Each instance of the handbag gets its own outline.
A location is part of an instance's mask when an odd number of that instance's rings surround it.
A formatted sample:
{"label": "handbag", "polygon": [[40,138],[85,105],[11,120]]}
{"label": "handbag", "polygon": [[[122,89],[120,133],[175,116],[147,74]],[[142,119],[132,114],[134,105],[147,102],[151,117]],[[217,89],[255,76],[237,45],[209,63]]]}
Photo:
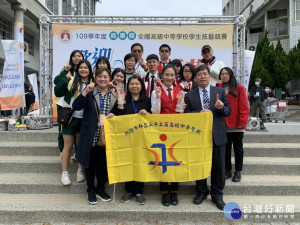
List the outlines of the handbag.
{"label": "handbag", "polygon": [[101,147],[106,147],[106,142],[105,137],[104,128],[103,124],[101,124],[100,116],[97,105],[96,100],[94,100],[95,107],[98,120],[98,125],[100,128],[99,132],[99,136],[98,145]]}
{"label": "handbag", "polygon": [[63,107],[60,112],[57,119],[57,122],[61,124],[68,125],[73,114],[74,111],[75,110],[69,107]]}

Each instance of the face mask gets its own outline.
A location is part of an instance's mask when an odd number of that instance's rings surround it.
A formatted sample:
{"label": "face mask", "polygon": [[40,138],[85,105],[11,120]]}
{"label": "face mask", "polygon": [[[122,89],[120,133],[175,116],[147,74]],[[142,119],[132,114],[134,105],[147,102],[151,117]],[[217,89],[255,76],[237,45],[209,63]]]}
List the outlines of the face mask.
{"label": "face mask", "polygon": [[255,84],[257,87],[260,83],[259,82],[255,82]]}
{"label": "face mask", "polygon": [[265,89],[265,92],[268,93],[269,93],[270,90],[269,89]]}

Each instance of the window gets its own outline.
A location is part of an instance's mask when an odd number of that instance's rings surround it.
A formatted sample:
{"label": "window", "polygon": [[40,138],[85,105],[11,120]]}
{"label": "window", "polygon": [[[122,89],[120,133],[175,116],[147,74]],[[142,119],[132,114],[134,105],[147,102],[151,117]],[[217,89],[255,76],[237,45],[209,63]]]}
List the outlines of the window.
{"label": "window", "polygon": [[24,42],[28,43],[27,50],[29,55],[34,56],[34,36],[32,35],[28,32],[24,31]]}
{"label": "window", "polygon": [[73,14],[77,15],[81,15],[81,6],[82,0],[77,0],[73,1],[76,3],[74,5],[75,9],[75,13]]}
{"label": "window", "polygon": [[264,30],[263,25],[259,27],[254,27],[250,28],[250,44],[252,45],[256,45],[264,36]]}
{"label": "window", "polygon": [[72,7],[71,1],[69,0],[63,0],[62,5],[62,15],[71,15]]}
{"label": "window", "polygon": [[47,0],[46,5],[47,3],[47,8],[51,11],[56,15],[58,15],[58,0]]}
{"label": "window", "polygon": [[11,22],[7,21],[7,20],[0,16],[0,39],[11,39],[12,37],[12,26]]}
{"label": "window", "polygon": [[267,25],[269,33],[268,37],[274,37],[278,36],[287,35],[288,33],[288,10],[286,9],[281,9],[277,10],[267,11]]}
{"label": "window", "polygon": [[295,19],[296,21],[300,21],[300,0],[296,0],[295,3]]}

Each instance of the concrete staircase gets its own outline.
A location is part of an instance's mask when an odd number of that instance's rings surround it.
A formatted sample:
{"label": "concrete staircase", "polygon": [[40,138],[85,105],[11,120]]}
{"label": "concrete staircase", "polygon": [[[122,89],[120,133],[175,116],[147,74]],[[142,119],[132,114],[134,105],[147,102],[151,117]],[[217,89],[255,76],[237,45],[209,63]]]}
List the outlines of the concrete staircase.
{"label": "concrete staircase", "polygon": [[[158,183],[147,183],[144,188],[146,201],[146,205],[142,206],[137,205],[134,199],[125,204],[119,201],[124,191],[124,184],[116,184],[115,200],[111,202],[102,202],[98,199],[98,204],[92,206],[87,203],[86,184],[76,182],[75,175],[77,164],[70,163],[70,169],[72,185],[65,187],[60,184],[60,175],[61,171],[59,153],[57,146],[57,127],[48,130],[9,132],[0,132],[0,224],[8,223],[53,222],[81,223],[86,222],[93,223],[125,221],[134,221],[144,223],[150,223],[154,221],[160,221],[164,224],[202,224],[207,221],[216,224],[231,224],[231,220],[227,219],[222,212],[217,209],[210,199],[206,200],[198,206],[192,203],[195,192],[194,182],[180,183],[179,198],[180,205],[167,207],[160,205],[161,197]],[[276,127],[276,132],[246,132],[244,140],[245,155],[242,182],[236,184],[227,179],[224,194],[224,202],[236,202],[243,212],[242,218],[233,222],[283,222],[299,224],[300,217],[300,131],[295,134],[282,134],[273,123],[269,130]],[[114,185],[107,186],[107,192],[113,197]],[[264,207],[273,208],[272,212],[266,213]],[[286,214],[286,209],[294,211]],[[300,124],[295,130],[300,130]],[[258,210],[262,206],[262,213]]]}

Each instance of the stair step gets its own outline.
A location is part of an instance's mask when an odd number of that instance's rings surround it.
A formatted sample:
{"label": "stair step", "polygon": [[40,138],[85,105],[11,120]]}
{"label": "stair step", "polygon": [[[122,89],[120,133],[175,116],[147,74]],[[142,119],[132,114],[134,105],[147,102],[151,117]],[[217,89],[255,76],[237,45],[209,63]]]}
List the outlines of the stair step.
{"label": "stair step", "polygon": [[[266,123],[265,125],[269,131],[246,131],[244,137],[244,143],[274,143],[274,141],[278,143],[300,143],[299,136],[300,135],[299,130],[299,123],[295,122],[285,123]],[[16,131],[12,132],[8,131],[0,131],[0,143],[3,142],[53,142],[57,143],[58,127],[56,126],[49,129],[39,130]]]}
{"label": "stair step", "polygon": [[[245,157],[249,156],[256,157],[271,157],[269,156],[276,157],[285,157],[296,158],[296,157],[300,158],[300,144],[298,143],[245,143],[243,144],[244,148],[244,155]],[[233,148],[232,151],[233,153]]]}
{"label": "stair step", "polygon": [[33,155],[46,156],[58,156],[60,152],[58,148],[58,146],[57,142],[7,142],[3,142],[5,143],[1,143],[0,150],[0,154],[1,156],[8,155],[15,155],[13,156],[20,155],[28,155],[35,156]]}
{"label": "stair step", "polygon": [[[0,189],[2,193],[19,193],[17,194],[26,193],[36,193],[40,194],[45,193],[66,193],[64,194],[71,193],[75,194],[82,193],[86,193],[86,182],[76,182],[76,177],[75,173],[70,173],[70,178],[73,183],[69,186],[63,186],[60,181],[60,174],[54,173],[7,173],[0,175]],[[224,191],[224,195],[243,195],[247,192],[247,195],[255,195],[259,194],[264,195],[300,195],[300,176],[257,175],[242,175],[242,182],[233,182],[227,179]],[[182,182],[180,184],[179,195],[195,195],[195,182]],[[144,192],[149,194],[152,193],[160,194],[158,182],[147,182],[145,186]],[[117,193],[122,193],[124,190],[124,183],[118,183],[115,188]],[[107,193],[113,193],[114,185],[107,185]]]}
{"label": "stair step", "polygon": [[[61,173],[61,162],[59,156],[1,156],[0,160],[2,173]],[[273,175],[300,175],[300,158],[268,157],[244,157],[243,173],[249,175],[266,175],[264,174]],[[70,162],[69,172],[75,172],[78,164]],[[234,162],[234,160],[231,161]]]}
{"label": "stair step", "polygon": [[[15,143],[9,142],[1,143],[0,150],[0,156],[15,156],[19,155],[30,156],[59,156],[60,152],[58,148],[57,142],[13,142]],[[288,157],[293,158],[297,157],[300,158],[300,143],[244,143],[244,152],[245,156],[260,157],[270,157],[268,156],[277,157]]]}
{"label": "stair step", "polygon": [[[88,223],[94,222],[98,224],[101,222],[124,221],[135,221],[143,224],[147,224],[151,221],[161,221],[165,224],[175,223],[184,224],[204,224],[200,222],[213,222],[213,224],[218,224],[229,221],[224,215],[222,211],[218,210],[211,201],[210,197],[199,205],[192,204],[193,196],[178,196],[180,205],[167,207],[161,206],[161,195],[145,194],[146,204],[142,206],[136,204],[136,200],[132,199],[127,203],[120,203],[121,194],[117,194],[114,202],[102,202],[98,199],[98,204],[90,206],[87,202],[87,197],[85,193],[81,194],[0,194],[0,208],[1,222],[4,223],[18,222],[41,221],[41,217],[45,221],[66,222],[70,223],[72,222],[77,224],[81,222]],[[236,202],[244,212],[243,206],[249,206],[253,209],[251,213],[243,213],[242,217],[238,220],[239,224],[244,221],[259,222],[264,222],[267,220],[260,217],[262,215],[287,215],[290,217],[279,221],[294,222],[299,221],[300,211],[300,196],[244,196],[224,195],[224,202]],[[264,206],[283,206],[284,213],[254,213],[254,207],[261,205],[264,211]],[[292,204],[294,208],[294,213],[285,213],[286,206]],[[273,220],[272,216],[266,221],[270,221],[278,222],[278,218]],[[296,219],[290,219],[291,215]],[[259,218],[254,217],[259,214]],[[248,217],[246,220],[244,216]]]}
{"label": "stair step", "polygon": [[3,142],[57,142],[58,132],[58,127],[53,127],[53,128],[41,130],[36,130],[16,131],[0,131],[0,143]]}

